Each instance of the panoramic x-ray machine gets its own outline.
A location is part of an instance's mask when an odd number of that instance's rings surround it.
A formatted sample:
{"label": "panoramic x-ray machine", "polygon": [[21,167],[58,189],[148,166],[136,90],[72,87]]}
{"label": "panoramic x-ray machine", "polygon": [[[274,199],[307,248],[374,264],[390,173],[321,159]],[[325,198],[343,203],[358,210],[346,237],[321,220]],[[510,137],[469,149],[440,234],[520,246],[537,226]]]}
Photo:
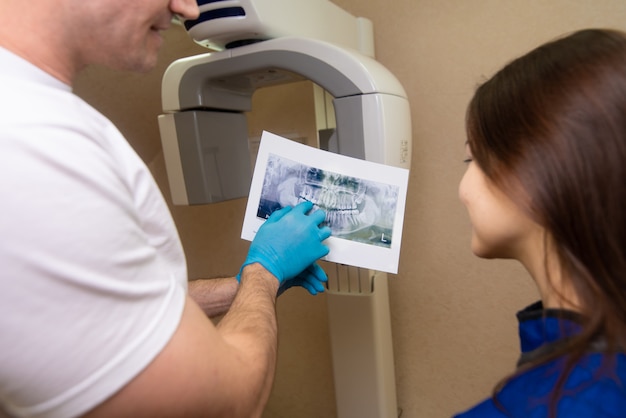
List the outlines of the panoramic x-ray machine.
{"label": "panoramic x-ray machine", "polygon": [[[374,59],[372,26],[370,20],[354,17],[327,0],[199,0],[201,15],[197,20],[183,23],[195,41],[217,51],[181,59],[171,64],[164,76],[162,86],[163,115],[158,118],[173,201],[177,204],[205,204],[247,196],[252,178],[245,111],[251,111],[251,97],[258,88],[309,79],[331,95],[336,125],[320,142],[321,148],[349,156],[409,169],[411,152],[411,131],[409,106],[404,89],[394,76]],[[330,270],[327,297],[337,412],[339,418],[386,418],[398,416],[387,281],[387,273],[333,264]]]}

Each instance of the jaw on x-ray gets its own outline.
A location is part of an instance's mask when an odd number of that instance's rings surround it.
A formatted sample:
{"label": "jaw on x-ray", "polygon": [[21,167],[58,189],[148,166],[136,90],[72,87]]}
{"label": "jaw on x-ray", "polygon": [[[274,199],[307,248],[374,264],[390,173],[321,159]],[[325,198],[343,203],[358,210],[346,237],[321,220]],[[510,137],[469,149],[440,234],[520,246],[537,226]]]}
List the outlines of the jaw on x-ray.
{"label": "jaw on x-ray", "polygon": [[340,174],[305,165],[270,153],[268,160],[257,214],[258,218],[267,218],[274,211],[286,206],[294,206],[303,201],[310,201],[315,205],[313,210],[322,209],[326,212],[325,224],[331,228],[333,236],[367,244],[387,247],[391,247],[394,218],[399,192],[398,187]]}

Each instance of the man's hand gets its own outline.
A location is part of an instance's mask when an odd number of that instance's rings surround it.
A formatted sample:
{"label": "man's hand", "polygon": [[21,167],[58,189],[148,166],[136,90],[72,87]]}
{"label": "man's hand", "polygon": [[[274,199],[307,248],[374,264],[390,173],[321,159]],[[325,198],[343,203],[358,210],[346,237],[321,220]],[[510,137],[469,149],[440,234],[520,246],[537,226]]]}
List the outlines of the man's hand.
{"label": "man's hand", "polygon": [[318,288],[318,282],[326,279],[325,273],[314,262],[329,253],[329,248],[321,243],[331,235],[331,230],[327,227],[318,227],[325,220],[325,211],[319,210],[308,214],[314,205],[310,202],[303,202],[294,207],[286,207],[273,213],[259,229],[251,245],[246,259],[242,267],[254,263],[259,263],[277,278],[281,286],[287,281],[296,277],[306,269],[310,268],[297,284],[306,284],[305,288],[310,290]]}
{"label": "man's hand", "polygon": [[326,289],[324,284],[328,279],[326,274],[320,266],[316,263],[314,263],[294,278],[286,281],[281,284],[277,294],[279,296],[293,286],[299,286],[305,288],[311,295],[315,295],[319,293],[323,293]]}

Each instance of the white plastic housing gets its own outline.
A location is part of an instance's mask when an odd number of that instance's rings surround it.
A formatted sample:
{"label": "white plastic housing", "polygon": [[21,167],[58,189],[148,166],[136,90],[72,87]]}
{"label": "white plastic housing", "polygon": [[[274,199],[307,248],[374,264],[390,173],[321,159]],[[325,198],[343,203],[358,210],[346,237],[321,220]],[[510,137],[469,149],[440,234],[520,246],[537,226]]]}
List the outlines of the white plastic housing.
{"label": "white plastic housing", "polygon": [[374,49],[371,20],[353,16],[329,1],[324,0],[223,0],[210,2],[200,5],[200,18],[196,21],[184,21],[191,37],[200,44],[215,50],[225,49],[229,44],[246,41],[256,41],[272,39],[288,36],[298,36],[333,42],[340,46],[355,49],[368,56],[374,56]]}
{"label": "white plastic housing", "polygon": [[[359,158],[405,168],[410,168],[411,146],[411,124],[409,104],[403,87],[389,71],[375,60],[353,50],[317,40],[302,38],[284,37],[239,47],[178,60],[169,67],[163,79],[162,105],[167,114],[160,117],[162,139],[166,156],[168,175],[182,174],[176,128],[173,113],[209,109],[213,112],[218,105],[226,112],[247,112],[248,101],[256,89],[292,81],[301,77],[309,79],[333,95],[339,141],[348,141],[349,156],[355,148]],[[397,416],[394,361],[386,273],[334,264],[328,269],[329,281],[327,296],[338,418],[391,418]],[[264,1],[283,5],[287,8],[300,4],[302,0]],[[302,25],[307,19],[290,18],[295,25]],[[177,195],[184,201],[187,197],[181,190]],[[319,4],[330,3],[324,0],[318,0]],[[176,184],[185,184],[181,178]]]}

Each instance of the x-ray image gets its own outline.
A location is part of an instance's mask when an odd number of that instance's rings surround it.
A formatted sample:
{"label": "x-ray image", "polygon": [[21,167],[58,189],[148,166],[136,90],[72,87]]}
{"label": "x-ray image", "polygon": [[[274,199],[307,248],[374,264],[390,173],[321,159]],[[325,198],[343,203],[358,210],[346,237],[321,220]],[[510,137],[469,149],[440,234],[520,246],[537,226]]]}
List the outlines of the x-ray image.
{"label": "x-ray image", "polygon": [[311,201],[316,209],[323,209],[327,214],[325,222],[334,232],[325,242],[330,251],[323,259],[327,261],[397,274],[402,238],[402,231],[409,173],[406,169],[346,156],[298,143],[268,132],[263,132],[257,156],[241,233],[242,238],[251,241],[265,221],[274,211],[287,206],[293,206],[303,201]]}
{"label": "x-ray image", "polygon": [[274,211],[286,206],[294,206],[303,201],[311,201],[314,205],[314,210],[323,209],[326,213],[325,224],[331,228],[334,237],[389,248],[392,242],[394,225],[394,218],[398,201],[399,187],[335,173],[330,171],[310,166],[270,153],[268,157],[260,198],[257,217],[267,219]]}

